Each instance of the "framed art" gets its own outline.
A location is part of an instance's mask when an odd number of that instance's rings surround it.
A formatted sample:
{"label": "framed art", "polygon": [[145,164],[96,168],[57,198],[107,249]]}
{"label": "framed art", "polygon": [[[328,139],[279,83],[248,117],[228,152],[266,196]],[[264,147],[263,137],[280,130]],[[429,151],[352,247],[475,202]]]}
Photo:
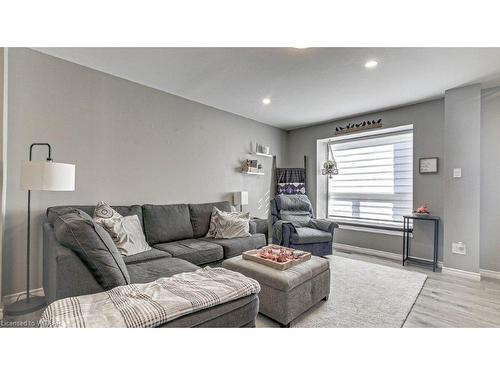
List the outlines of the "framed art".
{"label": "framed art", "polygon": [[438,157],[432,157],[428,158],[420,158],[419,161],[419,173],[422,174],[427,174],[438,173]]}

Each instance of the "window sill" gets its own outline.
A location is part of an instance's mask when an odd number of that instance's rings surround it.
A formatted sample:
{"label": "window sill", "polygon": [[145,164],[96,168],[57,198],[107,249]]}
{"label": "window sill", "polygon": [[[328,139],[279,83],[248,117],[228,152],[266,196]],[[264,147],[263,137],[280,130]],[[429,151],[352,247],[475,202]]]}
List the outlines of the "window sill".
{"label": "window sill", "polygon": [[[394,226],[379,224],[375,224],[356,222],[351,222],[343,220],[336,220],[332,216],[328,219],[335,222],[339,225],[339,229],[344,230],[363,232],[370,233],[388,235],[402,237],[403,235],[403,227],[392,225]],[[412,237],[412,227],[410,230],[410,237]]]}
{"label": "window sill", "polygon": [[[378,234],[395,236],[402,237],[403,235],[403,231],[384,229],[365,226],[354,226],[346,224],[340,224],[339,222],[339,229],[341,230],[345,230],[362,232]],[[412,233],[410,233],[410,237],[412,237]]]}

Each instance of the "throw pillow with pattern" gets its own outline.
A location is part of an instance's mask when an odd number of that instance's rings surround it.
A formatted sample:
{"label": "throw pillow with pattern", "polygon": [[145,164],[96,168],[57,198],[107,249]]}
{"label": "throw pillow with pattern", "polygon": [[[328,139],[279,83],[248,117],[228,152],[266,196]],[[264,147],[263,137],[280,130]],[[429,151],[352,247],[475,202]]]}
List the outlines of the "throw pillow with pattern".
{"label": "throw pillow with pattern", "polygon": [[252,235],[249,232],[249,223],[250,217],[249,213],[228,212],[222,211],[214,207],[212,212],[209,230],[206,237],[215,238],[228,238],[247,237]]}
{"label": "throw pillow with pattern", "polygon": [[102,226],[110,235],[117,248],[121,255],[128,256],[143,252],[151,249],[145,238],[140,221],[137,215],[127,216],[124,217],[112,208],[106,203],[101,201],[97,205],[94,212],[94,218],[95,222]]}

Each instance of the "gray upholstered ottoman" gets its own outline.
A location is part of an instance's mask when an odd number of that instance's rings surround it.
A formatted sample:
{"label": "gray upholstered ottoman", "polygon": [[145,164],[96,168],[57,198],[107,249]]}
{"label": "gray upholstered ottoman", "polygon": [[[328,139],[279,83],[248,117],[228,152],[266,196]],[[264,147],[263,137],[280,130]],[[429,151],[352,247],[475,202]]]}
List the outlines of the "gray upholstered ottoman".
{"label": "gray upholstered ottoman", "polygon": [[320,301],[328,298],[330,291],[330,277],[329,260],[314,256],[308,261],[282,271],[248,260],[239,256],[223,261],[222,266],[228,269],[239,272],[258,281],[261,287],[259,295],[260,304],[259,312],[278,322],[283,326],[289,326],[292,321]]}

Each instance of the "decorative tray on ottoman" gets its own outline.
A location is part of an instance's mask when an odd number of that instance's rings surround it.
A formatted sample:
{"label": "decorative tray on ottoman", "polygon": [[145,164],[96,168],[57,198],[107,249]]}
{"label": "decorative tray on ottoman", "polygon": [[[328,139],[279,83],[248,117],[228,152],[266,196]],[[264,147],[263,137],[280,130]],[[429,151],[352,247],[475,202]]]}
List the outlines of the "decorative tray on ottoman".
{"label": "decorative tray on ottoman", "polygon": [[273,268],[279,270],[284,270],[311,259],[311,253],[300,250],[298,250],[276,245],[269,245],[260,249],[250,250],[242,253],[243,259],[250,260]]}

